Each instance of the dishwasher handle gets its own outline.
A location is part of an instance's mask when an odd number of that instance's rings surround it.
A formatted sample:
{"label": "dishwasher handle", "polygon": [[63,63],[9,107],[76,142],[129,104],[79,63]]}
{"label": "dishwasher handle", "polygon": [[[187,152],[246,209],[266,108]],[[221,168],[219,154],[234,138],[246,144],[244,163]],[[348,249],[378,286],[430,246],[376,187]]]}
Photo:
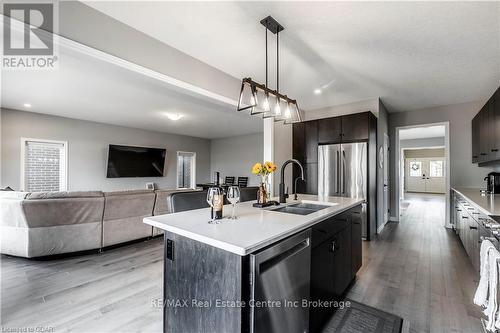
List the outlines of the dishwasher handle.
{"label": "dishwasher handle", "polygon": [[311,230],[309,229],[282,241],[275,245],[261,251],[255,254],[251,254],[254,269],[259,271],[254,273],[261,273],[269,269],[278,263],[283,261],[310,247]]}
{"label": "dishwasher handle", "polygon": [[266,271],[274,266],[290,257],[291,257],[309,247],[311,239],[307,238],[286,251],[282,252],[271,258],[265,261],[260,263],[259,272],[262,273]]}

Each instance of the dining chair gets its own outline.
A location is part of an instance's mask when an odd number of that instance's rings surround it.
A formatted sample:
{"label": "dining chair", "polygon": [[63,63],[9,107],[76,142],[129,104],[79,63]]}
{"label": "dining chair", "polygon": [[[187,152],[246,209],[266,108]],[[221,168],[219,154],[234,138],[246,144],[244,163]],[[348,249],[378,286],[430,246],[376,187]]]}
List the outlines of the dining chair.
{"label": "dining chair", "polygon": [[247,187],[248,183],[248,177],[238,177],[237,182],[238,186],[241,187]]}
{"label": "dining chair", "polygon": [[233,176],[226,176],[225,179],[224,183],[226,184],[224,185],[233,185],[235,182],[235,177]]}

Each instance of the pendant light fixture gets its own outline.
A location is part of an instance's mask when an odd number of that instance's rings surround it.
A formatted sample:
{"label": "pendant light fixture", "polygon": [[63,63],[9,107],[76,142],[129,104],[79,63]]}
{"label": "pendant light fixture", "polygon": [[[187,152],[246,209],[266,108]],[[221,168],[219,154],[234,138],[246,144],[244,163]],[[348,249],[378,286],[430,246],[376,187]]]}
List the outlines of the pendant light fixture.
{"label": "pendant light fixture", "polygon": [[[284,27],[277,22],[273,17],[269,16],[259,22],[265,27],[266,59],[265,63],[266,67],[265,72],[266,76],[266,80],[265,84],[261,84],[254,81],[250,78],[243,78],[241,87],[237,110],[240,111],[249,110],[251,115],[258,115],[264,118],[274,118],[274,121],[282,121],[286,124],[301,122],[301,118],[298,106],[297,101],[279,92],[279,32],[283,31]],[[272,90],[268,86],[268,32],[269,31],[276,35],[276,90]]]}

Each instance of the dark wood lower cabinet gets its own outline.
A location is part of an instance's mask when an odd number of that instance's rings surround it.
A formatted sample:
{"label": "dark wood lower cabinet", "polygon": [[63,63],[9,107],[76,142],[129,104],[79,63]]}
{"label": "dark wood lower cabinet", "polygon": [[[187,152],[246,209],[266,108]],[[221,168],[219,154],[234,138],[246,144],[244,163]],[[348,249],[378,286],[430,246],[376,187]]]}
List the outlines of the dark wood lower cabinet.
{"label": "dark wood lower cabinet", "polygon": [[361,212],[357,210],[354,210],[351,216],[352,220],[351,225],[351,273],[353,278],[362,266],[362,223]]}
{"label": "dark wood lower cabinet", "polygon": [[461,241],[468,256],[477,272],[479,272],[480,264],[480,242],[479,231],[481,224],[477,222],[488,218],[487,216],[483,215],[475,208],[457,193],[452,190],[451,197],[452,202],[451,209],[452,224],[454,225],[456,233]]}
{"label": "dark wood lower cabinet", "polygon": [[[346,212],[320,223],[312,228],[311,281],[311,300],[319,302],[327,302],[340,300],[361,266],[362,255],[361,250],[361,208],[356,207]],[[310,332],[319,332],[335,309],[330,306],[324,306],[328,303],[316,303],[320,306],[310,308]]]}
{"label": "dark wood lower cabinet", "polygon": [[[299,293],[301,300],[329,302],[341,299],[361,266],[361,241],[360,220],[361,204],[316,224],[306,230],[275,243],[250,255],[242,256],[169,232],[165,230],[164,281],[164,332],[249,332],[256,322],[268,321],[270,312],[252,312],[249,306],[234,307],[229,304],[248,303],[253,299],[271,301],[289,294],[298,295],[292,290],[303,289],[304,293]],[[278,261],[289,261],[293,255],[297,255],[297,246],[304,248],[302,242],[283,252],[266,257],[270,248],[278,247],[303,234],[311,238],[307,246],[307,252],[301,252],[302,259],[299,272],[293,276],[304,283],[296,283],[287,276],[288,287],[281,278],[289,273],[285,268],[281,274],[269,274],[277,265]],[[297,315],[307,319],[302,321],[311,333],[318,332],[335,309],[334,303],[317,303],[307,308],[283,309],[287,311],[297,311]],[[307,328],[295,326],[285,332],[306,332]],[[217,300],[227,301],[228,307],[216,307]],[[265,253],[263,262],[256,263],[255,256]],[[256,332],[277,332],[269,325],[270,329],[256,329]],[[310,279],[301,279],[310,272]],[[268,289],[274,291],[270,293],[262,292]]]}

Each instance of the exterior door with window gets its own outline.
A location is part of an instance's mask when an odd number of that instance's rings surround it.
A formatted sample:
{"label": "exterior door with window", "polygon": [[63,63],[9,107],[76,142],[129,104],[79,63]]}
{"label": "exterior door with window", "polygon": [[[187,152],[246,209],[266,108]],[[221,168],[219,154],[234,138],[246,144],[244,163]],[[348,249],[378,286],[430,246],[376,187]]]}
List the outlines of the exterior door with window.
{"label": "exterior door with window", "polygon": [[196,153],[192,152],[182,152],[178,151],[177,154],[177,188],[182,189],[195,188],[196,162]]}
{"label": "exterior door with window", "polygon": [[433,158],[428,160],[428,171],[426,175],[426,192],[431,193],[445,193],[444,161],[444,158]]}
{"label": "exterior door with window", "polygon": [[434,193],[445,193],[445,167],[444,158],[440,157],[434,158],[408,158],[406,162],[406,191],[411,192]]}
{"label": "exterior door with window", "polygon": [[406,164],[406,190],[410,192],[426,192],[425,182],[425,178],[426,178],[424,170],[424,164],[422,160],[411,159],[407,159]]}

